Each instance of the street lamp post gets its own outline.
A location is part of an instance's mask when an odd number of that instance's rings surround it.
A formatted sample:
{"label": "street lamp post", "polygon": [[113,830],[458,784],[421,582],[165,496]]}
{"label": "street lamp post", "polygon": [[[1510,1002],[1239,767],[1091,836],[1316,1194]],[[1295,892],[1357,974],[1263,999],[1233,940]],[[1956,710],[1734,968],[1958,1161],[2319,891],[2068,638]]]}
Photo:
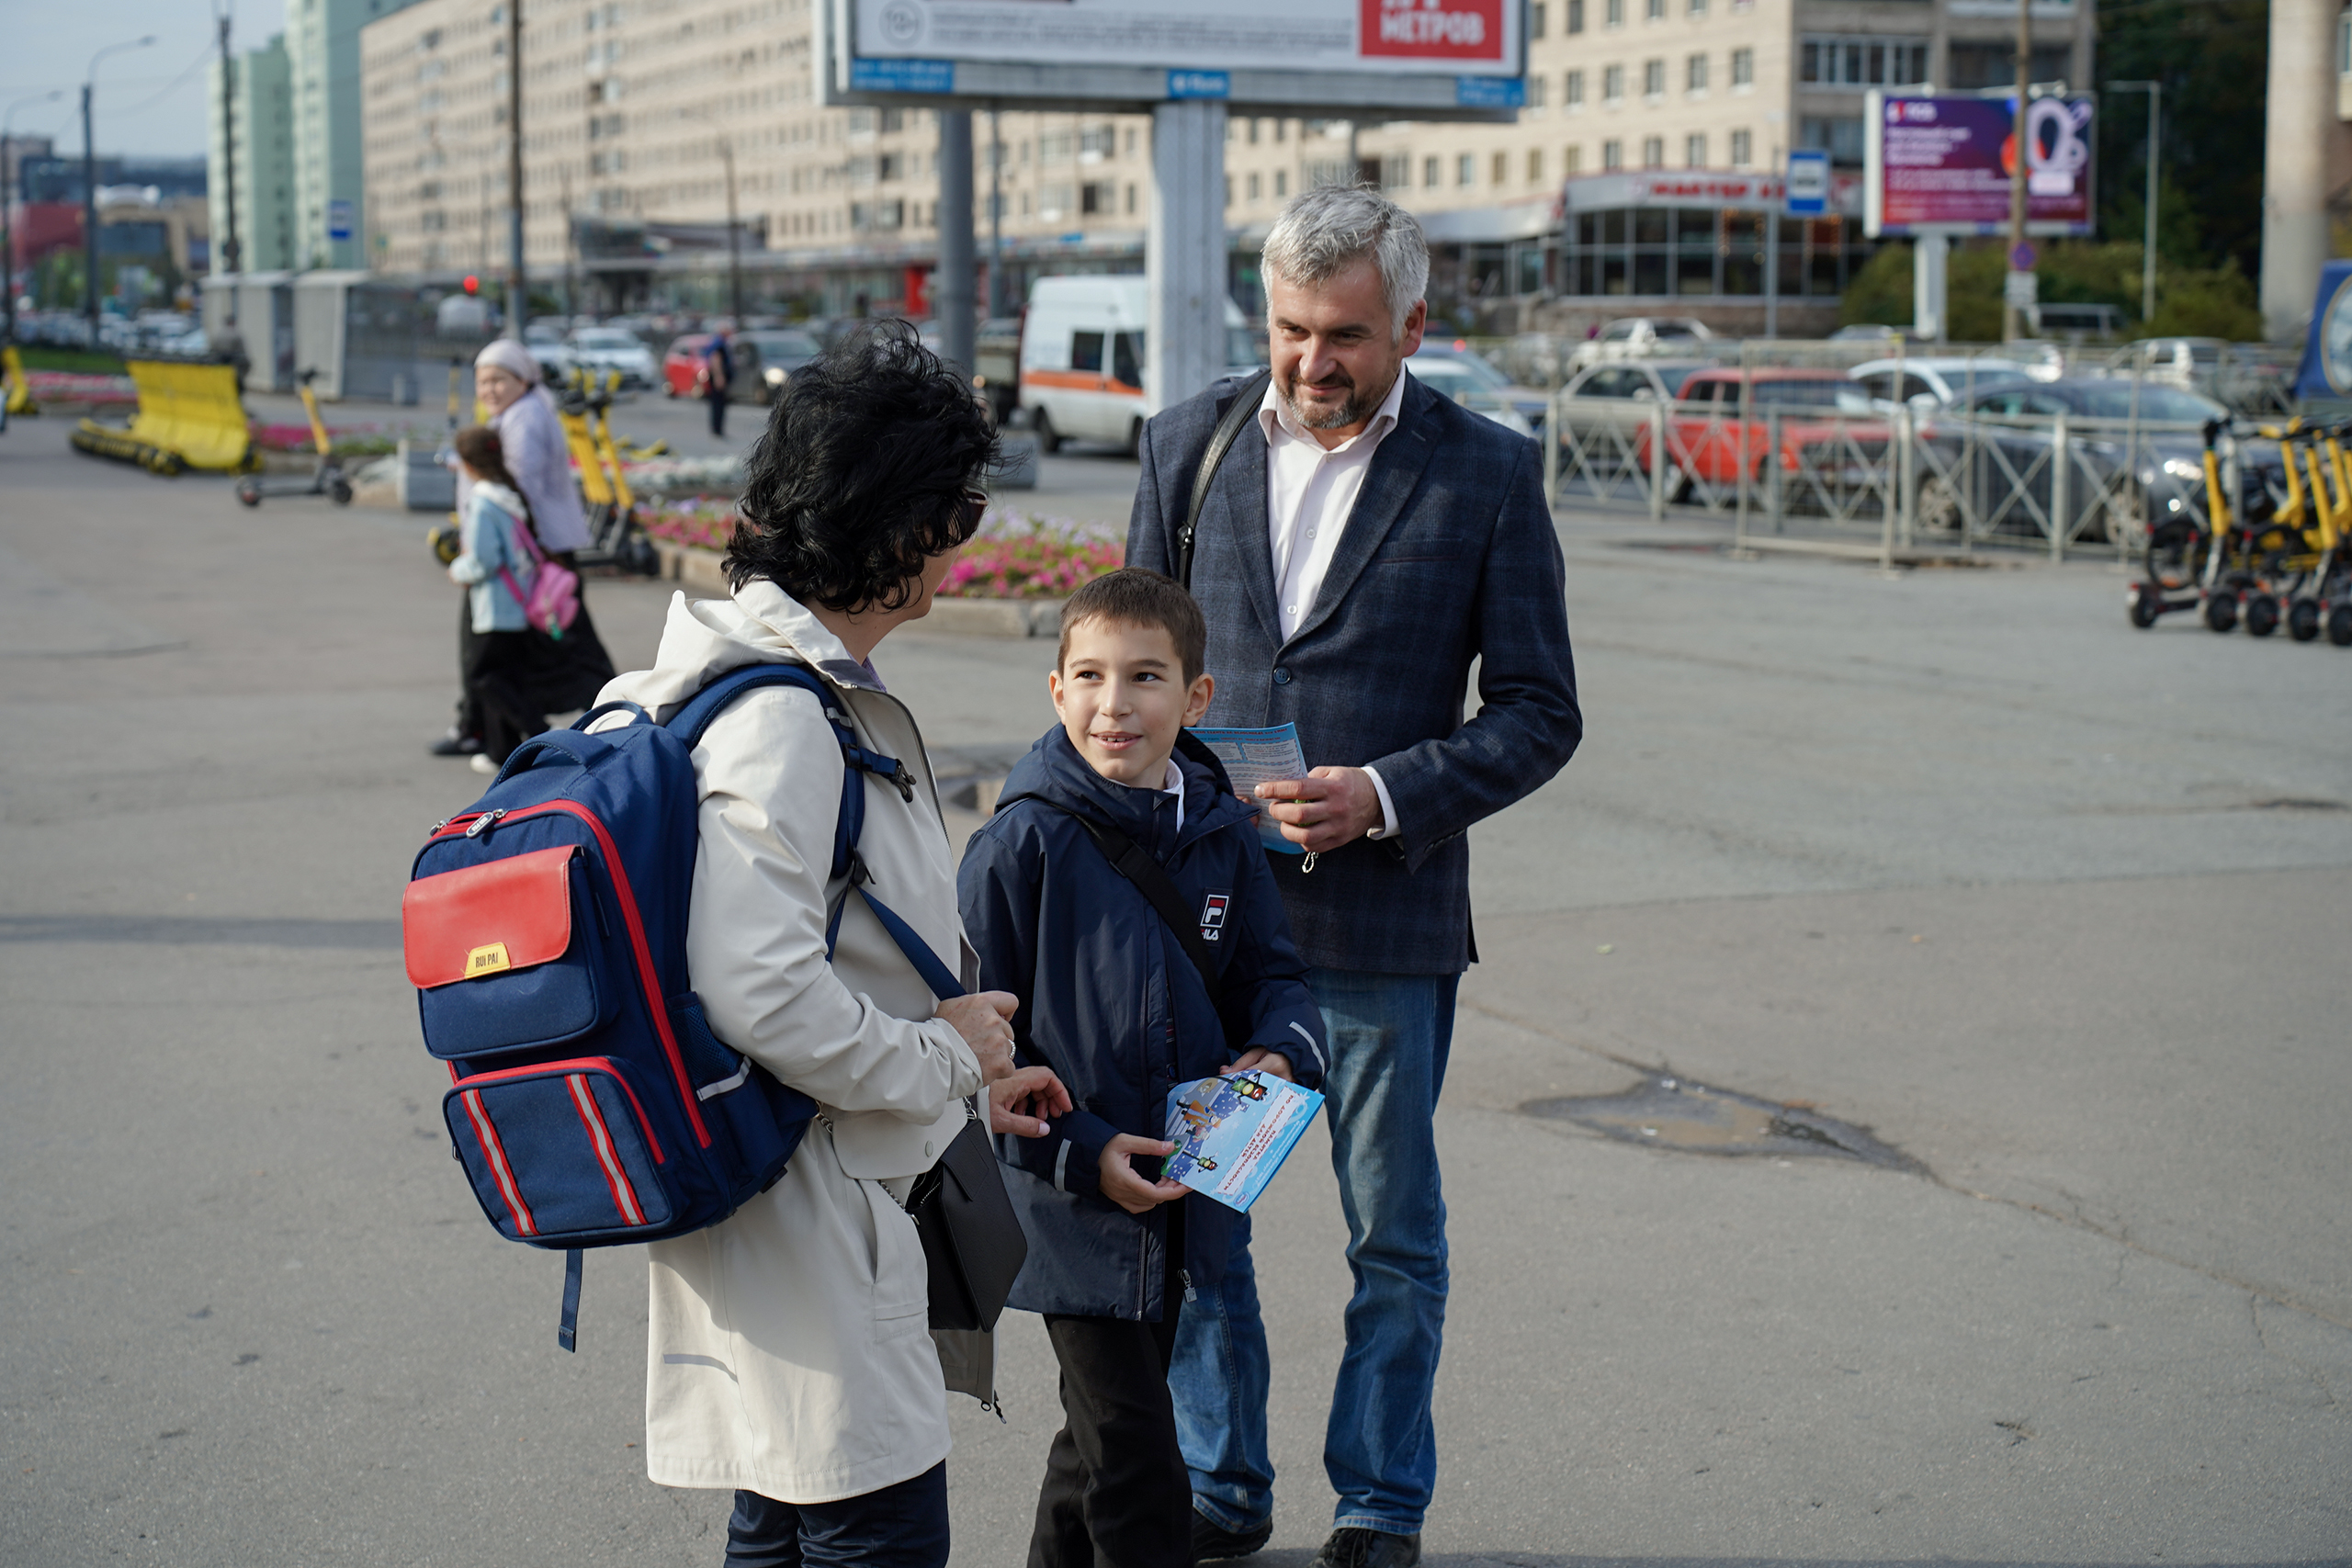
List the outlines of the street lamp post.
{"label": "street lamp post", "polygon": [[521,0],[506,0],[508,86],[507,106],[507,171],[509,217],[508,335],[519,343],[524,340],[527,313],[523,141],[523,81]]}
{"label": "street lamp post", "polygon": [[2159,188],[2158,167],[2162,82],[2155,80],[2138,81],[2110,81],[2107,85],[2109,91],[2145,91],[2149,97],[2145,186],[2143,311],[2143,323],[2152,321],[2155,312]]}
{"label": "street lamp post", "polygon": [[106,47],[93,56],[81,90],[80,107],[84,144],[85,302],[90,338],[89,348],[95,353],[99,347],[100,301],[98,248],[98,217],[92,109],[96,70],[99,62],[111,55],[153,45],[156,39],[152,34],[130,42]]}
{"label": "street lamp post", "polygon": [[[222,81],[220,108],[222,127],[225,234],[220,252],[223,267],[218,268],[232,277],[241,271],[241,245],[238,224],[236,181],[236,140],[234,120],[235,63],[231,49],[232,13],[226,3],[221,5],[217,18]],[[235,326],[237,288],[232,285],[228,291],[227,324]]]}
{"label": "street lamp post", "polygon": [[17,101],[0,115],[0,344],[14,343],[16,334],[16,289],[11,208],[11,137],[13,115],[19,108],[37,103],[53,102],[64,96],[62,88]]}

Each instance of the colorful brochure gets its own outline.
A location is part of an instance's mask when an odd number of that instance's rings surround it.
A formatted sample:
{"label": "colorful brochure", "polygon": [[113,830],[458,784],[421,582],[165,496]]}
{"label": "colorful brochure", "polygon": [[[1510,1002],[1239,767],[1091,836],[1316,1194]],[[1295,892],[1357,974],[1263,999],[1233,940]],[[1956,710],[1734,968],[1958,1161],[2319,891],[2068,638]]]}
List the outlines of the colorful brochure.
{"label": "colorful brochure", "polygon": [[1190,731],[1222,761],[1238,797],[1258,813],[1258,829],[1262,846],[1286,854],[1303,854],[1302,847],[1283,836],[1279,826],[1261,808],[1252,791],[1258,784],[1306,778],[1308,771],[1294,722],[1261,728],[1195,728]]}
{"label": "colorful brochure", "polygon": [[1170,1093],[1167,1139],[1179,1146],[1165,1161],[1163,1176],[1246,1213],[1283,1163],[1323,1102],[1323,1096],[1253,1068],[1231,1077],[1211,1077],[1179,1086]]}

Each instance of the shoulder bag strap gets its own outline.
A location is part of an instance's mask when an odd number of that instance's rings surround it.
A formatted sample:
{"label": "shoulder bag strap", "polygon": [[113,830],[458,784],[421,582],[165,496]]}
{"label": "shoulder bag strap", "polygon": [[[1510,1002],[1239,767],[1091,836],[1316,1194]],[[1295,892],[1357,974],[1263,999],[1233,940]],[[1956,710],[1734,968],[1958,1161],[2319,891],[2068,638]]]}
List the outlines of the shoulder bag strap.
{"label": "shoulder bag strap", "polygon": [[1246,383],[1220,419],[1203,455],[1194,477],[1185,518],[1178,536],[1174,576],[1189,592],[1197,526],[1214,478],[1242,430],[1254,417],[1272,378],[1271,370],[1261,371]]}
{"label": "shoulder bag strap", "polygon": [[1034,795],[1024,797],[1069,815],[1082,827],[1114,870],[1137,888],[1175,936],[1199,973],[1213,1003],[1221,1005],[1223,986],[1209,948],[1199,933],[1197,918],[1167,872],[1153,857],[1125,835],[1080,812]]}

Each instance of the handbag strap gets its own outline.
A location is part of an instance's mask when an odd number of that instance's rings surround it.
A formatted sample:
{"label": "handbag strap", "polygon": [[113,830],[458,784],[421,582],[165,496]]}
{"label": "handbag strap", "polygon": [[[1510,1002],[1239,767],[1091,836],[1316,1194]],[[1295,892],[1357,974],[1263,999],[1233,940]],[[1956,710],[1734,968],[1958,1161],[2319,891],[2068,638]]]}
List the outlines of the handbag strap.
{"label": "handbag strap", "polygon": [[1222,1004],[1223,982],[1206,942],[1201,937],[1196,918],[1173,881],[1159,863],[1125,834],[1084,814],[1037,795],[1023,796],[1069,816],[1081,826],[1114,872],[1131,883],[1148,901],[1174,935],[1199,973],[1213,1004]]}
{"label": "handbag strap", "polygon": [[1174,576],[1189,592],[1197,526],[1214,478],[1244,427],[1253,418],[1272,379],[1272,370],[1261,371],[1245,384],[1217,423],[1195,472],[1185,518],[1178,536]]}

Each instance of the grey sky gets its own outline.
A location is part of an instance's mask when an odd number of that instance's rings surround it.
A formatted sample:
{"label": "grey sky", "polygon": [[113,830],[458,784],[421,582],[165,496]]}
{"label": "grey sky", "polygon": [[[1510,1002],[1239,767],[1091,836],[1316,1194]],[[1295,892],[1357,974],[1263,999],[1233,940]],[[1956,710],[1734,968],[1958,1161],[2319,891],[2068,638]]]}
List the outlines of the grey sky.
{"label": "grey sky", "polygon": [[[153,33],[154,45],[109,56],[97,68],[94,114],[96,147],[100,154],[201,155],[207,138],[205,60],[216,47],[213,0],[0,0],[0,109],[58,87],[65,92],[54,104],[34,102],[17,108],[9,125],[17,133],[55,134],[60,152],[81,152],[78,89],[97,51]],[[284,0],[233,0],[233,44],[239,51],[257,46],[283,27]]]}

